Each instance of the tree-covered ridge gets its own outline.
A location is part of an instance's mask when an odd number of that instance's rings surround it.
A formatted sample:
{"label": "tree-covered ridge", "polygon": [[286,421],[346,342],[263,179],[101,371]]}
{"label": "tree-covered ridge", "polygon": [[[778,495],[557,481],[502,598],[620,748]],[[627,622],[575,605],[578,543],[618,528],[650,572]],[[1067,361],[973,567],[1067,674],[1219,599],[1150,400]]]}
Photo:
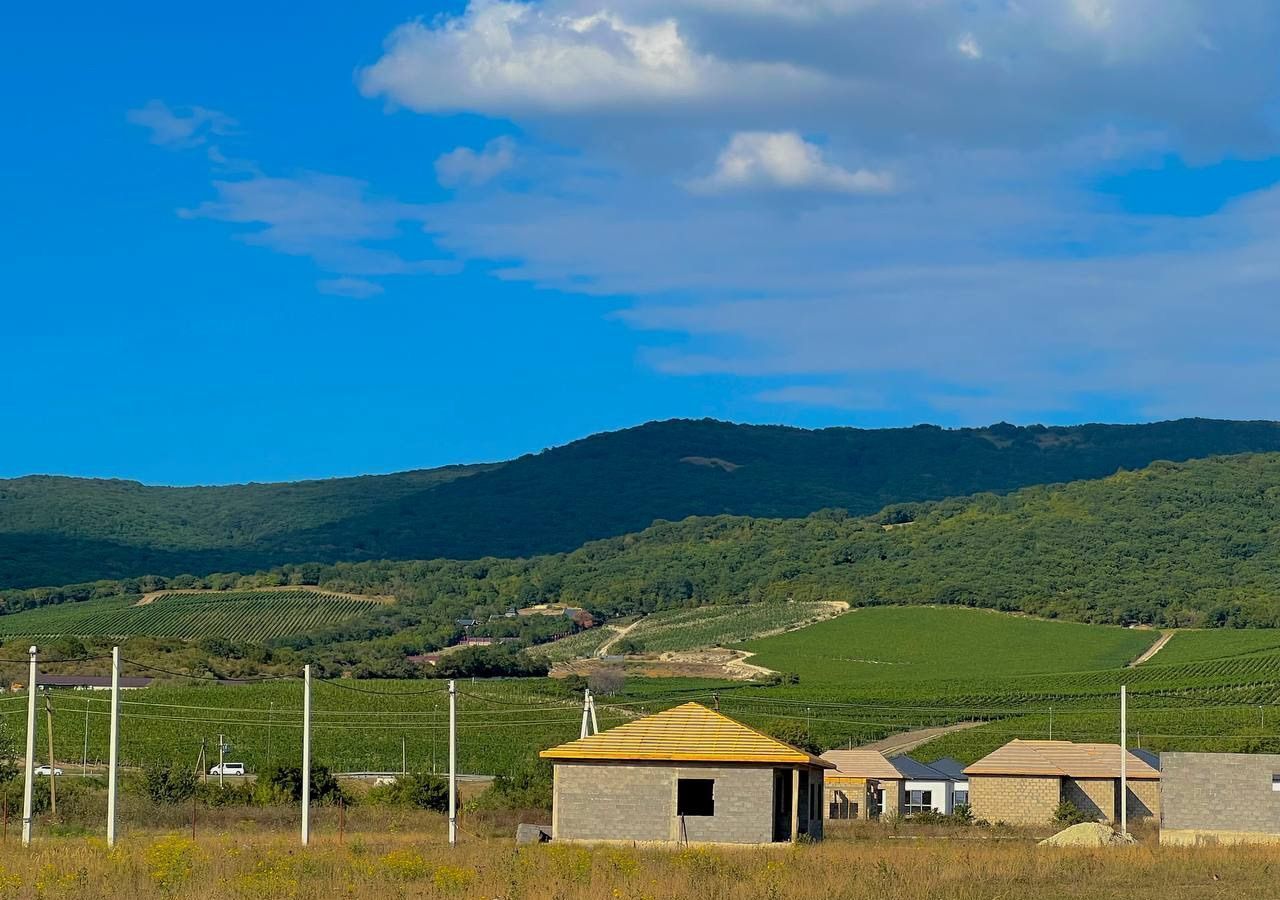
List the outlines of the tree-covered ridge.
{"label": "tree-covered ridge", "polygon": [[[296,647],[330,645],[350,662],[435,649],[458,636],[455,617],[497,618],[495,636],[520,636],[528,621],[501,618],[510,607],[554,600],[612,616],[712,603],[842,600],[854,604],[958,604],[1100,623],[1184,626],[1280,626],[1280,453],[1162,464],[1097,480],[886,509],[874,517],[854,518],[841,511],[822,511],[802,519],[759,519],[725,516],[659,523],[640,533],[589,543],[572,553],[524,559],[449,560],[289,566],[246,578],[179,579],[178,587],[308,583],[356,593],[395,595],[401,602],[290,641]],[[2,592],[7,610],[166,587],[155,578],[63,589]]]}
{"label": "tree-covered ridge", "polygon": [[163,488],[122,481],[37,477],[0,481],[0,586],[56,585],[101,578],[256,570],[289,563],[403,559],[509,557],[569,551],[593,540],[639,531],[657,520],[721,514],[774,518],[802,517],[821,508],[843,508],[860,517],[892,504],[1099,477],[1161,459],[1183,460],[1219,454],[1280,451],[1280,428],[1275,423],[1187,420],[1132,426],[1013,427],[946,430],[931,426],[875,430],[836,428],[816,430],[678,419],[602,434],[495,466],[465,466],[350,479],[220,487]]}

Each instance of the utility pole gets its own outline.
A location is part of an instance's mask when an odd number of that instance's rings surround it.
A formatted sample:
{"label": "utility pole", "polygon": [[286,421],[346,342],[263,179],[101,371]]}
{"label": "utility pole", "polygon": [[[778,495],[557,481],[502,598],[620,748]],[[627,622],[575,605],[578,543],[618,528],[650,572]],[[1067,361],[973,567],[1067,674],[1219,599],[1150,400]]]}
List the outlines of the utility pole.
{"label": "utility pole", "polygon": [[[449,732],[448,823],[448,838],[450,847],[457,845],[456,803],[457,799],[456,746],[456,682],[450,679],[448,688],[449,702]],[[585,710],[584,712],[584,729],[585,727]]]}
{"label": "utility pole", "polygon": [[220,788],[224,786],[224,774],[225,742],[225,735],[220,733],[218,737],[219,741],[219,762],[218,766],[219,778],[219,784]]}
{"label": "utility pole", "polygon": [[32,645],[29,649],[29,661],[28,708],[26,742],[22,839],[23,846],[29,846],[31,841],[33,804],[34,764],[35,742],[37,671],[37,647]]}
{"label": "utility pole", "polygon": [[1049,708],[1049,718],[1048,739],[1053,741],[1053,708],[1051,705]]}
{"label": "utility pole", "polygon": [[120,659],[119,646],[112,649],[112,661],[108,764],[108,805],[107,842],[109,847],[115,846],[116,837],[116,820],[119,732],[119,691]]}
{"label": "utility pole", "polygon": [[271,768],[272,758],[272,730],[273,718],[274,702],[270,700],[269,705],[268,730],[267,737],[267,764],[269,770]]}
{"label": "utility pole", "polygon": [[84,745],[82,757],[82,775],[87,777],[87,757],[89,741],[89,725],[90,701],[86,696],[84,735]]}
{"label": "utility pole", "polygon": [[407,747],[405,735],[402,735],[402,769],[401,771],[402,775],[407,775]]}
{"label": "utility pole", "polygon": [[47,725],[48,751],[50,774],[50,807],[52,816],[56,821],[57,815],[56,788],[56,779],[57,773],[54,752],[53,717],[52,702],[47,690],[44,699]]}
{"label": "utility pole", "polygon": [[589,705],[592,734],[598,734],[599,730],[594,701],[594,696],[592,695],[589,699]]}
{"label": "utility pole", "polygon": [[1127,837],[1127,739],[1127,695],[1126,686],[1122,685],[1120,689],[1120,804],[1121,835]]}
{"label": "utility pole", "polygon": [[302,762],[302,799],[301,842],[304,847],[309,844],[310,828],[311,730],[311,665],[304,665],[303,751]]}
{"label": "utility pole", "polygon": [[584,689],[583,708],[580,732],[580,739],[585,738],[590,734],[589,727],[589,712],[591,700],[590,688]]}

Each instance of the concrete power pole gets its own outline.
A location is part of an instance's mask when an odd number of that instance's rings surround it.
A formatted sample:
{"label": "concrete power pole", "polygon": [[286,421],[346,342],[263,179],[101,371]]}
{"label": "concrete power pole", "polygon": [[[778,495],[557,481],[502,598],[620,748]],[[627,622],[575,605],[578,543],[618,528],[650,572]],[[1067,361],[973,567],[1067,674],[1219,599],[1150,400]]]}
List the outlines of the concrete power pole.
{"label": "concrete power pole", "polygon": [[302,806],[301,842],[304,847],[309,844],[310,828],[310,792],[311,762],[311,667],[308,663],[304,668],[303,752],[302,765]]}
{"label": "concrete power pole", "polygon": [[57,815],[56,784],[57,773],[54,750],[53,713],[50,696],[46,690],[44,699],[47,725],[48,751],[50,774],[50,807],[52,816],[56,821]]}
{"label": "concrete power pole", "polygon": [[116,817],[118,770],[119,726],[119,689],[120,661],[119,646],[112,649],[112,661],[108,763],[108,805],[107,842],[109,847],[115,845],[116,837]]}
{"label": "concrete power pole", "polygon": [[1126,686],[1122,685],[1120,689],[1120,748],[1121,752],[1120,767],[1120,811],[1121,834],[1127,836],[1127,738],[1127,693]]}
{"label": "concrete power pole", "polygon": [[31,841],[33,802],[36,707],[36,695],[38,674],[37,667],[37,647],[32,645],[29,649],[29,680],[24,789],[22,840],[23,846],[29,846]]}
{"label": "concrete power pole", "polygon": [[451,847],[457,845],[457,808],[456,735],[456,684],[454,680],[450,680],[448,685],[449,705],[449,737],[448,764],[449,768],[448,785],[448,840]]}

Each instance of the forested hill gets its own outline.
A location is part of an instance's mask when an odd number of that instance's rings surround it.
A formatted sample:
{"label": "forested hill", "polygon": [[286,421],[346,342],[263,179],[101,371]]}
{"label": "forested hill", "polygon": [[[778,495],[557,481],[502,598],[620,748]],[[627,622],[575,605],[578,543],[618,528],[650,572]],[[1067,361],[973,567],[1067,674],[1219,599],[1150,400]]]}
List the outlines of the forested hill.
{"label": "forested hill", "polygon": [[461,466],[392,475],[286,484],[179,488],[151,487],[132,482],[37,476],[0,482],[0,587],[67,584],[101,578],[256,570],[289,562],[350,560],[507,557],[573,550],[587,541],[641,530],[656,520],[722,514],[796,518],[822,508],[840,507],[862,516],[892,504],[1099,477],[1161,459],[1182,460],[1218,454],[1280,450],[1280,427],[1270,422],[1234,422],[1196,419],[1132,426],[1016,427],[946,430],[931,426],[878,430],[837,428],[814,431],[775,426],[745,426],[706,420],[660,422],[604,434],[493,466]]}

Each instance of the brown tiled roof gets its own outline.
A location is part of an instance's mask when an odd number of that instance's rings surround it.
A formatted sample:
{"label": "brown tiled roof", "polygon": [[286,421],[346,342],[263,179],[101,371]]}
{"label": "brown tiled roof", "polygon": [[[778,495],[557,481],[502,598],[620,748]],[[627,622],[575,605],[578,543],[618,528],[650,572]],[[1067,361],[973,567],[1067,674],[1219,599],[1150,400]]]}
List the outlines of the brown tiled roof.
{"label": "brown tiled roof", "polygon": [[851,750],[831,750],[821,754],[823,759],[836,765],[835,775],[886,780],[903,778],[902,774],[893,766],[883,754],[874,750],[855,749]]}
{"label": "brown tiled roof", "polygon": [[585,738],[581,738],[541,752],[541,757],[560,760],[602,760],[773,763],[788,763],[833,768],[830,763],[771,737],[697,703],[690,702]]}
{"label": "brown tiled roof", "polygon": [[[1112,743],[1076,743],[1067,741],[1025,740],[1015,739],[965,769],[966,775],[1043,775],[1079,778],[1118,778],[1120,774],[1120,746]],[[1130,751],[1127,760],[1127,777],[1137,779],[1159,779],[1159,772]]]}

